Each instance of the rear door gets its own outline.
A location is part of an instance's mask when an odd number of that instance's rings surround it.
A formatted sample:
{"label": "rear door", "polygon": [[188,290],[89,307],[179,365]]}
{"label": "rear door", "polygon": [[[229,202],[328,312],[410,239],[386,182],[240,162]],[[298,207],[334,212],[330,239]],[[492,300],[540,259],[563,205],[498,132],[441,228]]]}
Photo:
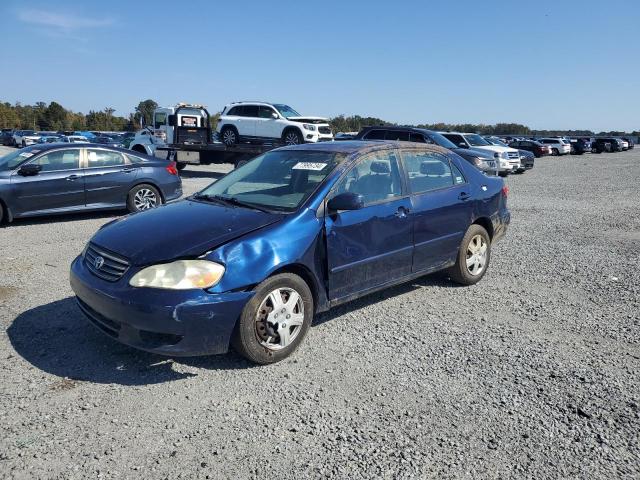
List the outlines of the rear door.
{"label": "rear door", "polygon": [[16,215],[40,213],[85,207],[84,174],[80,164],[81,154],[81,148],[69,148],[69,149],[57,150],[46,152],[33,159],[28,163],[40,165],[41,171],[36,175],[24,177],[15,172],[12,176],[11,180],[16,197],[14,204]]}
{"label": "rear door", "polygon": [[238,131],[241,136],[250,137],[256,137],[256,126],[259,113],[258,105],[244,105],[242,108],[242,114],[238,121]]}
{"label": "rear door", "polygon": [[362,194],[366,204],[363,209],[327,214],[325,220],[329,281],[329,295],[331,300],[342,299],[393,281],[411,273],[412,251],[412,223],[408,216],[410,209],[410,199],[405,193],[400,163],[396,152],[387,150],[366,155],[340,180],[330,195],[331,197],[344,192],[352,192]]}
{"label": "rear door", "polygon": [[118,151],[98,148],[86,148],[85,182],[87,206],[97,208],[104,206],[124,206],[130,189],[133,185],[139,170],[138,165],[129,163],[128,158]]}
{"label": "rear door", "polygon": [[413,224],[414,250],[412,272],[433,270],[454,260],[463,236],[471,221],[473,205],[471,187],[461,171],[446,154],[416,150],[403,150],[402,157],[412,200],[411,217]]}

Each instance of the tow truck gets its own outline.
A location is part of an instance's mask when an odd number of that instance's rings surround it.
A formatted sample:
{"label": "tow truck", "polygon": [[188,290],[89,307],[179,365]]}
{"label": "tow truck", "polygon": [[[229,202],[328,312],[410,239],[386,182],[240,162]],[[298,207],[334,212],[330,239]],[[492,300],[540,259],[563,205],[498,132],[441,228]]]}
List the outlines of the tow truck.
{"label": "tow truck", "polygon": [[195,164],[230,163],[237,167],[260,154],[282,145],[277,142],[258,144],[245,143],[228,146],[214,139],[214,133],[211,126],[211,117],[205,105],[180,103],[173,107],[163,107],[155,109],[153,115],[153,124],[144,128],[137,133],[129,148],[134,151],[161,158],[175,161],[178,169],[182,171],[188,164]]}

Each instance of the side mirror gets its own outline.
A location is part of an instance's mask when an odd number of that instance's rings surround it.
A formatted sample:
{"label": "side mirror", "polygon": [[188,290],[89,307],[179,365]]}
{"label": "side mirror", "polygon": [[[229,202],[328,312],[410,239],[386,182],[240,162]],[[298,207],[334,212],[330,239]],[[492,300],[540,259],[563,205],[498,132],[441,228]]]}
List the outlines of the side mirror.
{"label": "side mirror", "polygon": [[271,117],[274,119],[278,119],[279,117],[277,113],[273,112],[272,111]]}
{"label": "side mirror", "polygon": [[344,192],[336,196],[329,200],[327,206],[330,211],[335,212],[343,210],[356,210],[364,208],[364,200],[361,194],[358,194],[350,192]]}
{"label": "side mirror", "polygon": [[465,142],[461,142],[457,145],[462,148],[467,148],[467,144]]}
{"label": "side mirror", "polygon": [[19,168],[18,172],[17,173],[22,176],[34,176],[38,174],[42,169],[42,166],[37,164],[28,164]]}
{"label": "side mirror", "polygon": [[177,123],[176,115],[174,114],[172,114],[168,116],[168,125],[172,127],[175,127]]}

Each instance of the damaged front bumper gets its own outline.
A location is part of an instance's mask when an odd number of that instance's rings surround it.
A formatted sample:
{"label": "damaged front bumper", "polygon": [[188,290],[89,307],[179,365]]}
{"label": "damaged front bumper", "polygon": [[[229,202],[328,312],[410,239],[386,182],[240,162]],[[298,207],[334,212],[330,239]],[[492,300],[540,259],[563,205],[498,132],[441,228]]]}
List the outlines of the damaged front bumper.
{"label": "damaged front bumper", "polygon": [[71,265],[70,282],[80,309],[91,323],[108,336],[126,345],[154,353],[171,356],[189,356],[218,354],[227,352],[234,327],[244,307],[253,295],[253,291],[231,292],[214,294],[201,290],[172,290],[130,287],[128,283],[130,275],[126,275],[117,282],[109,282],[96,277],[85,267],[81,257],[77,257]]}

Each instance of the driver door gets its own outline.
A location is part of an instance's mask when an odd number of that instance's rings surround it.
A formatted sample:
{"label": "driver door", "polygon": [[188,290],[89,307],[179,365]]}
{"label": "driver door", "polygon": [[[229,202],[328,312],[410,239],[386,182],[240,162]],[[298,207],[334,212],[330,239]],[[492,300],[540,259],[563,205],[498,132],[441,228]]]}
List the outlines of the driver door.
{"label": "driver door", "polygon": [[365,207],[357,210],[326,213],[325,220],[330,300],[341,300],[391,282],[411,273],[413,249],[413,222],[408,214],[411,205],[409,197],[405,193],[400,164],[396,151],[383,151],[370,154],[361,159],[338,183],[328,198],[344,192],[358,193],[364,197]]}

